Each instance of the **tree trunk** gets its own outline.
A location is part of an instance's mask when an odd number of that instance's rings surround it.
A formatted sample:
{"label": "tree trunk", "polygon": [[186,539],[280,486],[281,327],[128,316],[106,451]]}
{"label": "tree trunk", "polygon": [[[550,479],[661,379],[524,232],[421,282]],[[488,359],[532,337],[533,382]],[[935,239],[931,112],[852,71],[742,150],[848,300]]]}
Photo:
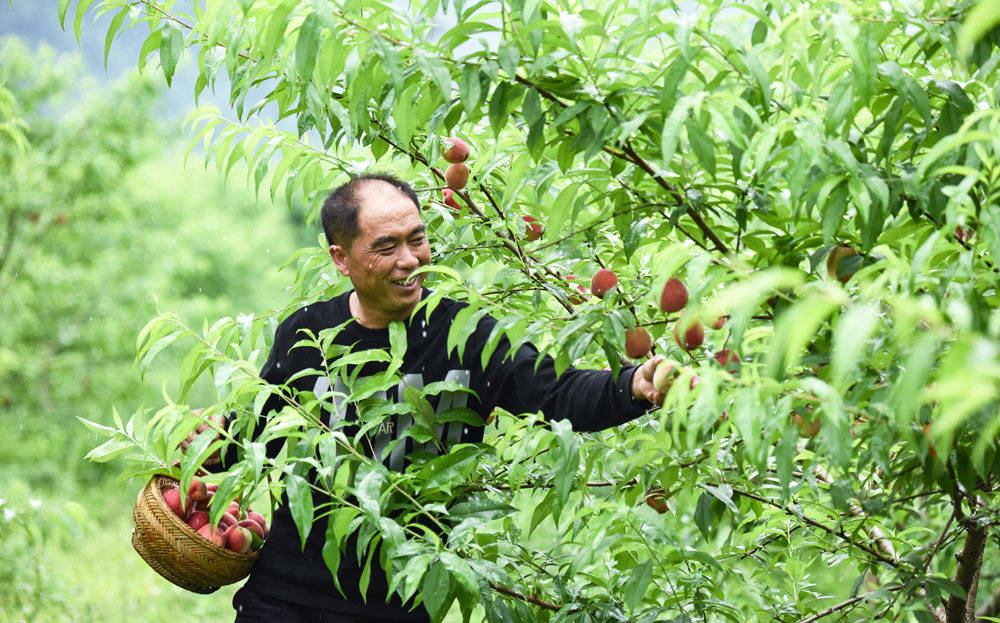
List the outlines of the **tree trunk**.
{"label": "tree trunk", "polygon": [[975,524],[972,520],[967,520],[966,525],[967,532],[962,551],[957,555],[958,564],[954,581],[961,587],[965,597],[951,596],[947,599],[946,609],[947,623],[971,623],[974,619],[976,589],[986,541],[987,532],[986,528]]}

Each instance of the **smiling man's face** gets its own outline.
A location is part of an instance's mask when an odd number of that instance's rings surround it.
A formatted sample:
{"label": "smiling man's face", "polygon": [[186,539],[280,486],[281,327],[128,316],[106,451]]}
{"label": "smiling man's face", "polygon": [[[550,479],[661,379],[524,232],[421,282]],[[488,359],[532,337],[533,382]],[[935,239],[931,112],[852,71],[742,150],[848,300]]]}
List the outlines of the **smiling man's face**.
{"label": "smiling man's face", "polygon": [[351,279],[357,298],[352,301],[352,312],[364,326],[371,328],[385,328],[393,320],[406,320],[420,300],[423,274],[409,279],[417,268],[430,263],[430,249],[424,225],[416,205],[398,189],[380,179],[364,182],[358,192],[360,208],[358,216],[359,234],[348,249],[335,244],[330,247],[330,254],[339,271]]}

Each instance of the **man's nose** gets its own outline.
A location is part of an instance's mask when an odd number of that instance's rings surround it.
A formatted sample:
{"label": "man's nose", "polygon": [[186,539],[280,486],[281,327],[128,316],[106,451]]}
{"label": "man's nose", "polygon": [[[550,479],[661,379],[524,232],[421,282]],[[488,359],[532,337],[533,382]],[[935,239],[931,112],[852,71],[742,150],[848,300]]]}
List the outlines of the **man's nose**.
{"label": "man's nose", "polygon": [[400,252],[397,258],[397,265],[404,268],[407,268],[419,266],[419,259],[407,245],[401,245]]}

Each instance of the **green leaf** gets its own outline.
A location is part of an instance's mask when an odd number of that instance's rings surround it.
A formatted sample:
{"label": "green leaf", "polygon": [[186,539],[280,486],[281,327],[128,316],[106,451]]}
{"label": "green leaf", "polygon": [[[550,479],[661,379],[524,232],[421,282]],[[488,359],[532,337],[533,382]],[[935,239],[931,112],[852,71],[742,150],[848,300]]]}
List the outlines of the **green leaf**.
{"label": "green leaf", "polygon": [[834,132],[843,124],[850,114],[853,108],[853,81],[849,75],[838,82],[835,86],[830,96],[824,121],[828,132]]}
{"label": "green leaf", "polygon": [[129,8],[126,7],[117,13],[109,24],[108,31],[105,38],[104,59],[104,66],[105,72],[107,72],[108,66],[108,59],[112,43],[116,35],[122,24],[125,17],[129,13]]}
{"label": "green leaf", "polygon": [[449,508],[449,514],[453,519],[460,520],[473,518],[485,521],[501,518],[516,512],[516,508],[504,502],[491,499],[483,495],[479,495],[469,500],[455,504]]}
{"label": "green leaf", "polygon": [[64,24],[65,22],[65,16],[68,10],[71,0],[59,0],[57,7],[59,21],[61,28],[65,28]]}
{"label": "green leaf", "polygon": [[561,506],[565,506],[571,492],[579,470],[580,460],[580,438],[574,434],[569,420],[560,420],[552,424],[555,434],[553,454],[555,458],[555,464],[553,470],[555,474],[555,488],[558,502]]}
{"label": "green leaf", "polygon": [[715,147],[714,143],[705,133],[701,127],[692,117],[685,122],[685,126],[689,143],[693,152],[700,163],[711,176],[715,177],[716,173]]}
{"label": "green leaf", "polygon": [[160,62],[168,87],[170,86],[178,61],[184,47],[183,35],[179,28],[172,22],[167,21],[162,31],[163,35],[159,48]]}
{"label": "green leaf", "polygon": [[82,22],[86,12],[95,1],[96,0],[79,0],[76,8],[76,12],[74,22],[74,31],[78,46],[80,43],[80,37],[82,29]]}
{"label": "green leaf", "polygon": [[548,230],[556,232],[561,231],[566,220],[570,214],[573,206],[575,197],[581,186],[579,183],[570,182],[562,189],[550,207],[548,223]]}
{"label": "green leaf", "polygon": [[622,589],[626,606],[630,609],[634,610],[644,597],[647,588],[651,583],[653,571],[653,560],[646,560],[632,569],[632,572]]}
{"label": "green leaf", "polygon": [[510,86],[505,82],[501,82],[496,85],[490,98],[489,105],[489,119],[495,136],[499,136],[500,132],[506,124],[509,114]]}
{"label": "green leaf", "polygon": [[303,550],[314,520],[313,498],[310,487],[305,478],[293,473],[287,473],[284,478],[285,485],[291,513],[299,533],[301,544]]}
{"label": "green leaf", "polygon": [[114,438],[106,441],[97,447],[91,450],[84,458],[86,460],[101,463],[107,462],[117,457],[123,453],[131,449],[136,449],[136,445],[128,438]]}
{"label": "green leaf", "polygon": [[707,493],[703,493],[699,498],[695,508],[694,519],[696,525],[706,540],[710,540],[713,520],[712,500],[715,498]]}
{"label": "green leaf", "polygon": [[463,71],[459,85],[460,96],[462,104],[467,116],[470,116],[479,109],[481,93],[480,72],[479,67],[466,66]]}
{"label": "green leaf", "polygon": [[832,366],[833,372],[833,383],[842,389],[846,388],[862,360],[861,353],[868,346],[871,335],[874,331],[879,319],[877,310],[873,304],[854,305],[843,315],[838,323],[834,337]]}
{"label": "green leaf", "polygon": [[319,19],[315,13],[310,13],[305,19],[300,27],[295,50],[295,65],[297,73],[303,81],[307,82],[311,79],[315,64],[322,32],[322,27]]}
{"label": "green leaf", "polygon": [[447,566],[439,559],[430,564],[425,574],[421,590],[421,595],[432,621],[441,621],[446,613],[453,599],[452,578]]}

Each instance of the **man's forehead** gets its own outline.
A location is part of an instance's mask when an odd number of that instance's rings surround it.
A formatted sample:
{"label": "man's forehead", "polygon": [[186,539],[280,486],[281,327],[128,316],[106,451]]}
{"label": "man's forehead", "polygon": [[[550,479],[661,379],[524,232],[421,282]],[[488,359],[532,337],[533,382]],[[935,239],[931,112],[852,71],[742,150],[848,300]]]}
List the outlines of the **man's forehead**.
{"label": "man's forehead", "polygon": [[358,191],[360,209],[359,216],[359,225],[364,236],[371,238],[401,235],[406,235],[415,229],[424,226],[417,207],[407,195],[390,184],[379,180],[373,180],[363,185]]}

